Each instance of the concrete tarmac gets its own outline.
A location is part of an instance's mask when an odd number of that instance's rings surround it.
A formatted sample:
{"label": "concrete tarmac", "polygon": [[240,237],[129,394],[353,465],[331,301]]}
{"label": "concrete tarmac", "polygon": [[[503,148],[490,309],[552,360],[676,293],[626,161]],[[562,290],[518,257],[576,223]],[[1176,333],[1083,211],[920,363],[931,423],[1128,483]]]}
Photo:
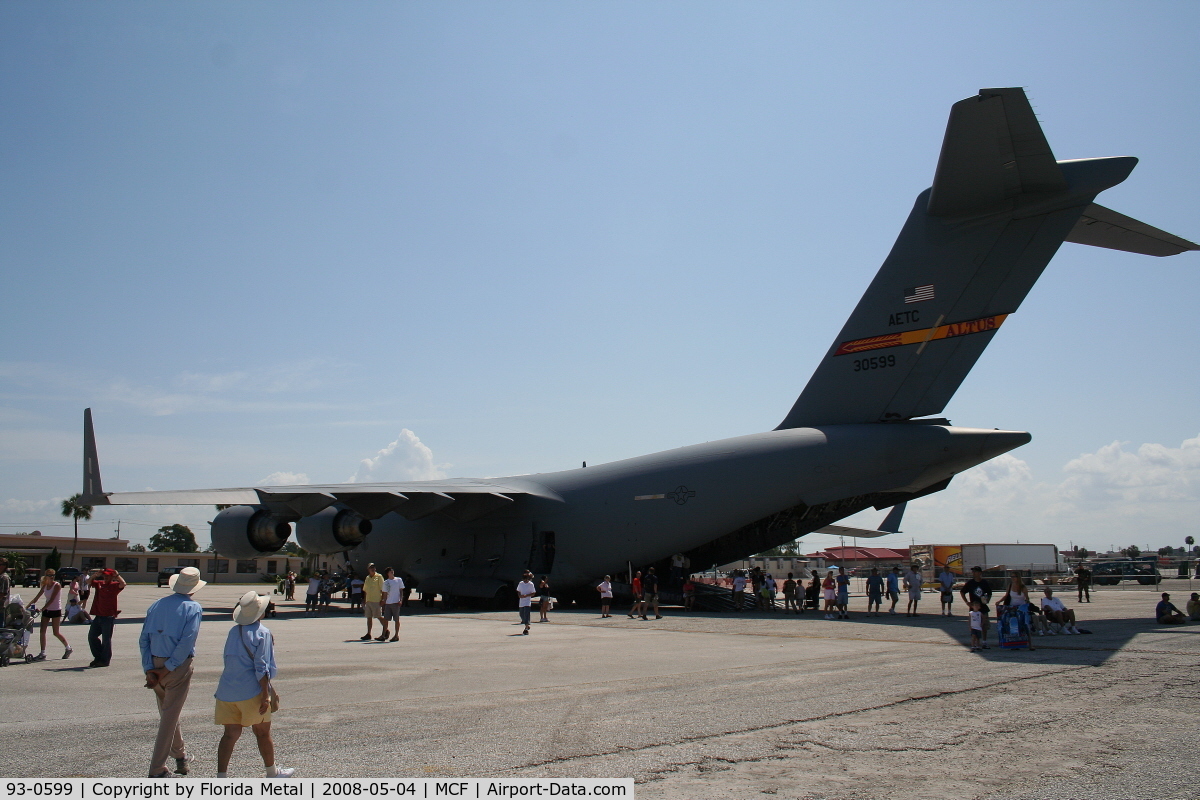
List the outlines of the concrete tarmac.
{"label": "concrete tarmac", "polygon": [[[961,602],[953,619],[938,616],[937,594],[925,594],[920,617],[864,615],[865,598],[853,597],[849,622],[774,613],[689,614],[666,608],[663,620],[600,619],[596,610],[556,611],[524,637],[514,612],[408,610],[397,643],[360,642],[366,624],[336,604],[327,616],[305,617],[300,603],[279,603],[279,618],[265,621],[275,634],[282,709],[274,719],[278,761],[307,777],[634,777],[642,798],[928,798],[1200,798],[1200,762],[1195,756],[1200,675],[1200,623],[1168,627],[1151,621],[1158,590],[1184,606],[1187,581],[1165,581],[1163,587],[1096,591],[1091,604],[1076,604],[1073,592],[1062,595],[1093,635],[1037,637],[1033,653],[992,649],[971,654]],[[145,776],[157,718],[151,693],[144,688],[136,644],[144,609],[168,590],[134,585],[123,592],[112,667],[90,669],[85,626],[62,626],[76,653],[67,661],[52,637],[47,661],[1,669],[0,775],[10,777]],[[213,777],[219,728],[212,723],[213,697],[233,603],[250,586],[209,584],[196,597],[206,608],[183,730],[198,777]],[[231,776],[262,775],[253,737],[246,733],[234,754]]]}

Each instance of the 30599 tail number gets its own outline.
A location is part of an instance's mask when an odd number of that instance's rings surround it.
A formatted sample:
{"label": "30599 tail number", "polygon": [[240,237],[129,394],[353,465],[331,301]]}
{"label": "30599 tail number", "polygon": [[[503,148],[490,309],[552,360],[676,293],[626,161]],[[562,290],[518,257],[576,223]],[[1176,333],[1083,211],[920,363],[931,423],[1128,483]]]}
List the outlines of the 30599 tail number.
{"label": "30599 tail number", "polygon": [[858,372],[890,367],[896,366],[896,357],[893,355],[887,355],[853,360],[853,371]]}

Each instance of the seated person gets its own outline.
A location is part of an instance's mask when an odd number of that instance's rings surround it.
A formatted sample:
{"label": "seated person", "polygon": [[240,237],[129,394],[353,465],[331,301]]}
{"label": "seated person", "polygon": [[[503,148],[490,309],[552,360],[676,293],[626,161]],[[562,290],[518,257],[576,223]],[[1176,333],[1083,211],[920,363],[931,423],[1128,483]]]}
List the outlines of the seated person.
{"label": "seated person", "polygon": [[85,609],[80,604],[77,598],[70,598],[68,607],[64,613],[67,622],[81,624],[91,622],[91,617]]}
{"label": "seated person", "polygon": [[1049,586],[1043,586],[1044,596],[1041,600],[1041,607],[1047,621],[1061,626],[1062,632],[1069,634],[1078,634],[1079,630],[1076,626],[1075,612],[1067,608],[1059,598],[1053,596],[1053,589]]}
{"label": "seated person", "polygon": [[1170,594],[1165,592],[1161,594],[1162,600],[1157,604],[1155,615],[1158,622],[1162,624],[1180,624],[1186,621],[1185,615],[1178,610],[1170,601]]}
{"label": "seated person", "polygon": [[1049,635],[1052,633],[1051,624],[1042,608],[1030,605],[1030,609],[1031,613],[1030,626],[1032,632],[1036,635]]}
{"label": "seated person", "polygon": [[818,607],[821,589],[818,580],[814,579],[812,583],[804,589],[804,602],[806,607],[812,609],[817,609]]}
{"label": "seated person", "polygon": [[1188,617],[1194,621],[1200,621],[1200,593],[1193,592],[1186,606]]}

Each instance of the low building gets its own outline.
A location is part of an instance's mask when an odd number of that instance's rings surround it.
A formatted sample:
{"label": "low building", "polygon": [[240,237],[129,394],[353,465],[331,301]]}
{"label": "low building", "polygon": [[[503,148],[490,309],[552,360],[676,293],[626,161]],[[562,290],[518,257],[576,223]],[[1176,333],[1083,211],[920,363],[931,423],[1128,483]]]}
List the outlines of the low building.
{"label": "low building", "polygon": [[[57,547],[63,567],[76,566],[82,569],[115,568],[130,582],[156,582],[159,571],[167,567],[195,567],[201,570],[206,580],[219,582],[238,583],[254,582],[268,575],[282,574],[290,570],[299,571],[304,562],[302,558],[281,553],[250,559],[230,559],[214,553],[141,552],[129,549],[129,541],[115,538],[101,539],[80,537],[76,544],[73,536],[48,536],[36,532],[29,534],[0,534],[0,552],[18,551],[25,560],[27,569],[44,568],[48,556]],[[76,547],[75,564],[70,563],[72,546]],[[19,584],[22,576],[14,576]],[[336,570],[336,563],[329,567]]]}
{"label": "low building", "polygon": [[747,572],[756,567],[776,578],[785,577],[789,572],[797,576],[807,576],[812,568],[819,568],[824,566],[823,562],[808,557],[798,556],[754,556],[747,558],[721,565],[716,568],[719,573],[726,574],[734,570],[743,570]]}
{"label": "low building", "polygon": [[878,568],[883,572],[897,566],[905,570],[910,563],[910,548],[850,547],[834,547],[810,554],[806,557],[813,560],[820,559],[825,564],[854,569],[859,576],[873,568]]}

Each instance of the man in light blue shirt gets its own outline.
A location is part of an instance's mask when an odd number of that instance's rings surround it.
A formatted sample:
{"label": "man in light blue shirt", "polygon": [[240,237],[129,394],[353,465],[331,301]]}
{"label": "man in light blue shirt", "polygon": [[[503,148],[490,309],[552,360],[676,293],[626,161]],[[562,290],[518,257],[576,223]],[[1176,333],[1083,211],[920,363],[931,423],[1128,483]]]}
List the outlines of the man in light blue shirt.
{"label": "man in light blue shirt", "polygon": [[899,592],[900,572],[899,567],[893,566],[892,570],[886,575],[886,594],[891,601],[891,605],[888,614],[895,614],[898,601],[900,596]]}
{"label": "man in light blue shirt", "polygon": [[156,601],[147,610],[139,640],[143,670],[146,676],[146,687],[154,690],[160,714],[160,720],[148,777],[174,777],[167,765],[167,758],[175,757],[177,774],[187,775],[189,763],[179,725],[179,720],[190,687],[195,644],[202,616],[202,607],[190,596],[206,584],[195,567],[187,567],[171,577],[169,585],[173,593]]}

